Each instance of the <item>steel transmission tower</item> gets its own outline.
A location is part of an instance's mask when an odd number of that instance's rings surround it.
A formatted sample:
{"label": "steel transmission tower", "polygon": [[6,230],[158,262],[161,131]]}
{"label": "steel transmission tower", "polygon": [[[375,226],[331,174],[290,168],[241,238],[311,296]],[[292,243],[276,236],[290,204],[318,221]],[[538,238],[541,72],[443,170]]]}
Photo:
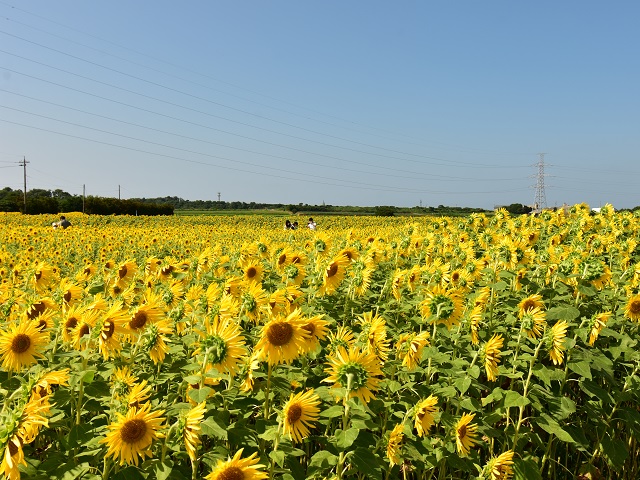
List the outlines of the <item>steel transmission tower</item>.
{"label": "steel transmission tower", "polygon": [[537,181],[536,182],[534,204],[535,210],[538,212],[547,207],[546,202],[545,185],[544,180],[545,176],[544,169],[544,153],[539,153],[539,160],[536,165],[538,169],[536,177]]}

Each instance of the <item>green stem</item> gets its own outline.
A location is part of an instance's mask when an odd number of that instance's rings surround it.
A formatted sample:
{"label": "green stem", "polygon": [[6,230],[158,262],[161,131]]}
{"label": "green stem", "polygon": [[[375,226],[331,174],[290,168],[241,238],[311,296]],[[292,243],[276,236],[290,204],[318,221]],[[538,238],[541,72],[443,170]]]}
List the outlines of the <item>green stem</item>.
{"label": "green stem", "polygon": [[[541,337],[537,346],[533,356],[530,362],[528,375],[526,381],[524,385],[523,393],[523,397],[526,399],[533,371],[533,369],[541,347],[544,342]],[[513,437],[512,449],[515,451],[520,428],[523,422],[524,411],[525,407],[520,405],[519,410],[518,422],[515,427],[514,438]]]}
{"label": "green stem", "polygon": [[272,372],[272,366],[268,361],[268,371],[267,382],[265,390],[265,402],[264,417],[266,421],[269,418],[270,412],[270,388]]}
{"label": "green stem", "polygon": [[111,465],[110,458],[106,455],[103,459],[103,463],[102,480],[106,480],[109,478],[109,474],[111,469]]}

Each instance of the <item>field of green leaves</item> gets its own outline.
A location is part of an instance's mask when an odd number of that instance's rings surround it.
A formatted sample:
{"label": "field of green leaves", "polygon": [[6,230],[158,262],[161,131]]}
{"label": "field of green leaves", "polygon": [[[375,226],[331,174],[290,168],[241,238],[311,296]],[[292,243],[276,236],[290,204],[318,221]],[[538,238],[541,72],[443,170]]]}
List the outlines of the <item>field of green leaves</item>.
{"label": "field of green leaves", "polygon": [[105,217],[68,214],[72,227],[52,229],[53,216],[0,215],[0,476],[9,479],[201,479],[223,480],[282,479],[626,479],[640,479],[640,355],[638,348],[640,313],[640,214],[616,213],[608,206],[594,216],[584,204],[567,211],[544,212],[539,216],[511,216],[505,211],[452,218],[322,217],[317,230],[284,231],[280,219],[269,216]]}

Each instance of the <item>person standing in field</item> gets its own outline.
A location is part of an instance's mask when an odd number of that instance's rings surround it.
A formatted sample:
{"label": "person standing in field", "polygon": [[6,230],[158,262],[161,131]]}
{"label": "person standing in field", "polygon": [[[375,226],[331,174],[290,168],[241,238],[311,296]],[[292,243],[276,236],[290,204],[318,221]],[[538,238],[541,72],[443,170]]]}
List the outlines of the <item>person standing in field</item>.
{"label": "person standing in field", "polygon": [[292,225],[289,219],[288,218],[285,222],[285,230],[290,230],[292,229]]}
{"label": "person standing in field", "polygon": [[316,230],[316,224],[313,219],[314,218],[310,217],[308,223],[308,228],[311,230]]}

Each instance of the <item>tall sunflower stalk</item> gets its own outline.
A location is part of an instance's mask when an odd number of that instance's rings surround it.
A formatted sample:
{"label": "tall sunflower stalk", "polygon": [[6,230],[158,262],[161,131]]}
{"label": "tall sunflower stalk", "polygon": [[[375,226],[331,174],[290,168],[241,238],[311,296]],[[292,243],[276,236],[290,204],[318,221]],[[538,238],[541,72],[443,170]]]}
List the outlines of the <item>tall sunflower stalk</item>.
{"label": "tall sunflower stalk", "polygon": [[[529,388],[531,378],[533,372],[533,368],[535,364],[541,347],[544,342],[542,337],[538,340],[538,344],[530,361],[529,369],[527,378],[524,385],[523,392],[523,397],[526,399]],[[524,412],[525,406],[520,406],[519,411],[518,420],[515,426],[514,437],[513,436],[512,447],[514,451],[515,451],[520,429],[524,419]]]}

